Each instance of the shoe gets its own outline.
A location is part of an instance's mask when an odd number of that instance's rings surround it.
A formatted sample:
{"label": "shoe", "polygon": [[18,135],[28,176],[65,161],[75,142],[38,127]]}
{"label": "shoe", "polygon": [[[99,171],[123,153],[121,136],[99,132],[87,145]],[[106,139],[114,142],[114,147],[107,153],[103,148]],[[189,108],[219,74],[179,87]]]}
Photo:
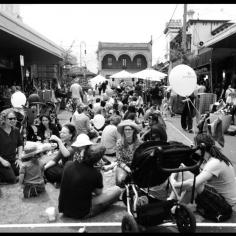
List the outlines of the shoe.
{"label": "shoe", "polygon": [[191,130],[188,130],[189,133],[193,133],[193,130],[189,129]]}
{"label": "shoe", "polygon": [[187,131],[187,129],[185,128],[182,129],[185,131]]}

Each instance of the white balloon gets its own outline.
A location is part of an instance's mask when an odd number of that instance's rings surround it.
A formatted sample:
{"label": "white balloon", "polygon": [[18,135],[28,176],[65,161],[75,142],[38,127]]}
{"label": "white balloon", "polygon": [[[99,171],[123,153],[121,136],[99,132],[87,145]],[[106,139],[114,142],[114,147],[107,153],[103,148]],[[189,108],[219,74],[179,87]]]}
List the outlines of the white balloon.
{"label": "white balloon", "polygon": [[11,103],[13,107],[18,108],[22,108],[22,105],[23,107],[26,103],[26,99],[27,100],[25,95],[21,92],[20,91],[16,91],[11,97]]}
{"label": "white balloon", "polygon": [[99,114],[95,115],[93,119],[93,123],[95,127],[97,130],[101,129],[104,125],[105,123],[105,119],[103,115]]}
{"label": "white balloon", "polygon": [[196,87],[197,83],[197,77],[195,71],[190,67],[186,65],[182,64],[173,68],[170,73],[169,77],[169,81],[171,86],[176,93],[181,96],[187,96],[191,95],[194,91]]}

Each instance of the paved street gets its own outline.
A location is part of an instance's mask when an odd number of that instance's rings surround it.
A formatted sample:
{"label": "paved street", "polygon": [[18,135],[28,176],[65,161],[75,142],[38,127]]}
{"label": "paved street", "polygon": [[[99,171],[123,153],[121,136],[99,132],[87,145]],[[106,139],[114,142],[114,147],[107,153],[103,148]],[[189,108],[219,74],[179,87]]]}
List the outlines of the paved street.
{"label": "paved street", "polygon": [[[23,200],[19,209],[21,216],[17,213],[12,214],[13,209],[10,204],[4,208],[4,210],[10,213],[5,215],[11,218],[5,219],[6,218],[0,220],[0,232],[77,232],[85,223],[87,232],[97,232],[101,233],[108,232],[121,232],[121,222],[123,215],[127,212],[123,203],[119,201],[111,207],[106,212],[85,221],[80,221],[62,217],[60,216],[55,223],[47,224],[47,219],[44,214],[45,208],[56,204],[59,190],[54,188],[51,184],[47,184],[46,187],[47,195],[40,198],[27,201]],[[205,221],[199,214],[195,214],[197,223],[197,232],[236,232],[236,217],[234,216],[227,222],[221,224],[217,224]],[[177,116],[170,118],[166,121],[167,127],[168,139],[180,141],[188,145],[192,142],[194,134],[187,133],[180,128],[180,116]],[[18,189],[17,195],[15,191],[20,187],[16,186],[2,186],[3,192],[3,198],[1,198],[2,203],[0,201],[0,209],[3,209],[3,204],[7,201],[7,197],[16,197],[13,199],[18,202],[21,197],[21,194]],[[235,162],[235,150],[234,145],[236,137],[225,135],[226,144],[224,150],[232,161]],[[154,227],[148,230],[150,232],[178,232],[177,227],[170,222],[161,226]],[[66,111],[60,111],[59,118],[62,125],[68,122],[72,114]],[[38,212],[39,218],[35,219],[30,219],[33,217],[26,213],[36,209],[34,205],[40,203],[42,209]],[[104,187],[111,183],[111,181],[114,177],[114,173],[108,173],[104,175]]]}

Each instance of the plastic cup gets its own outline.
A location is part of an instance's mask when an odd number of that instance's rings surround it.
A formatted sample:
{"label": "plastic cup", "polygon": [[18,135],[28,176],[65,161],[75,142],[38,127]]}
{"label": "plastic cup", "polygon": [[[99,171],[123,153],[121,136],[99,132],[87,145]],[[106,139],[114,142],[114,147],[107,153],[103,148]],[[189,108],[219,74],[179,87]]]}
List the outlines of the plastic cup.
{"label": "plastic cup", "polygon": [[56,220],[56,211],[55,207],[50,207],[46,209],[46,212],[48,216],[48,221],[51,222],[55,222]]}

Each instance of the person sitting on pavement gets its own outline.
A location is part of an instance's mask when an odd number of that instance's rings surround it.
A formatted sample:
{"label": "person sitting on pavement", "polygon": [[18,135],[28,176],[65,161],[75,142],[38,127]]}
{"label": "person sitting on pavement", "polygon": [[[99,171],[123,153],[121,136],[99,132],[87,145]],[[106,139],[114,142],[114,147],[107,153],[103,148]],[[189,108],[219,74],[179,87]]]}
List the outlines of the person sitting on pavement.
{"label": "person sitting on pavement", "polygon": [[38,141],[41,141],[42,143],[47,142],[49,142],[51,135],[55,135],[59,137],[59,131],[55,124],[52,124],[51,121],[50,117],[46,115],[42,115],[40,118],[40,125],[38,127],[37,131],[37,135]]}
{"label": "person sitting on pavement", "polygon": [[117,128],[119,133],[121,134],[121,138],[117,141],[116,152],[117,163],[116,174],[116,185],[120,187],[124,187],[124,181],[131,170],[130,169],[130,165],[132,161],[134,152],[141,143],[141,142],[138,137],[138,133],[140,130],[136,123],[131,120],[123,120],[118,126]]}
{"label": "person sitting on pavement", "polygon": [[148,121],[150,115],[155,112],[157,111],[155,104],[154,106],[152,106],[148,109],[145,111],[144,118],[144,122]]}
{"label": "person sitting on pavement", "polygon": [[59,212],[68,217],[79,219],[85,219],[96,215],[105,210],[119,199],[121,192],[120,188],[117,186],[110,187],[109,189],[103,190],[103,177],[100,171],[94,167],[96,164],[102,157],[104,153],[105,149],[103,146],[99,146],[96,148],[93,147],[93,143],[89,139],[89,137],[85,134],[80,134],[72,145],[79,151],[79,158],[74,161],[68,161],[65,166],[62,179],[59,196],[59,201],[58,206]]}
{"label": "person sitting on pavement", "polygon": [[40,147],[36,146],[28,147],[26,146],[24,150],[24,154],[22,157],[22,164],[20,168],[19,174],[19,183],[22,185],[24,198],[26,198],[37,197],[37,196],[45,191],[44,170],[43,171],[44,163],[39,159],[43,153],[46,151],[51,150],[51,145],[49,144],[44,144]]}
{"label": "person sitting on pavement", "polygon": [[123,118],[124,120],[129,119],[133,121],[137,124],[140,124],[141,123],[138,119],[137,117],[136,110],[135,106],[131,105],[127,107],[129,108],[128,109],[126,113],[124,114],[124,118]]}
{"label": "person sitting on pavement", "polygon": [[96,98],[96,101],[93,105],[93,107],[94,115],[99,114],[101,114],[102,107],[101,106],[101,99],[100,98]]}
{"label": "person sitting on pavement", "polygon": [[60,123],[58,117],[57,119],[57,115],[56,112],[51,111],[49,114],[50,120],[51,118],[51,123],[55,125],[60,132],[62,128],[62,127]]}
{"label": "person sitting on pavement", "polygon": [[160,137],[162,141],[167,141],[166,125],[165,122],[162,117],[160,112],[154,112],[156,113],[152,113],[149,117],[149,128],[141,134],[141,140],[146,141],[151,140],[152,132],[154,127],[156,126],[157,131],[158,130]]}
{"label": "person sitting on pavement", "polygon": [[71,123],[76,126],[77,135],[81,134],[82,133],[88,134],[90,132],[91,128],[90,123],[90,119],[85,113],[85,108],[83,104],[79,104],[75,112],[72,116],[72,118]]}
{"label": "person sitting on pavement", "polygon": [[117,141],[120,137],[120,135],[117,129],[118,124],[121,122],[121,117],[116,115],[113,115],[110,119],[110,124],[106,126],[102,132],[101,139],[101,144],[106,148],[105,155],[112,158],[116,156],[116,149],[115,151]]}
{"label": "person sitting on pavement", "polygon": [[22,156],[23,152],[23,139],[18,128],[15,127],[16,115],[13,109],[6,109],[1,112],[0,117],[0,173],[0,182],[9,183],[15,183],[17,182],[17,178],[19,175],[19,170],[21,162],[20,160]]}
{"label": "person sitting on pavement", "polygon": [[60,186],[63,170],[65,165],[68,160],[73,160],[73,158],[75,151],[71,146],[71,145],[74,141],[76,137],[76,129],[74,125],[70,124],[64,124],[60,133],[60,138],[54,135],[51,136],[50,141],[56,141],[58,145],[59,151],[55,157],[53,159],[46,163],[45,167],[44,165],[45,176],[47,180],[55,185],[55,187],[59,187]]}
{"label": "person sitting on pavement", "polygon": [[[196,177],[195,187],[196,189],[196,197],[202,193],[207,186],[212,186],[218,193],[222,195],[225,199],[232,207],[233,211],[236,211],[236,182],[234,168],[232,162],[223,154],[219,148],[215,146],[215,142],[213,138],[209,135],[205,133],[200,133],[194,138],[196,145],[200,145],[201,143],[205,143],[205,148],[204,161],[200,169],[200,173]],[[182,201],[186,203],[186,204],[190,202],[190,198],[193,184],[193,175],[189,171],[188,179],[182,180],[180,179],[176,181],[177,173],[171,174],[170,179],[171,183],[177,188],[181,188],[183,192],[186,189],[186,193]],[[175,195],[174,195],[173,191],[168,199],[173,199]]]}

